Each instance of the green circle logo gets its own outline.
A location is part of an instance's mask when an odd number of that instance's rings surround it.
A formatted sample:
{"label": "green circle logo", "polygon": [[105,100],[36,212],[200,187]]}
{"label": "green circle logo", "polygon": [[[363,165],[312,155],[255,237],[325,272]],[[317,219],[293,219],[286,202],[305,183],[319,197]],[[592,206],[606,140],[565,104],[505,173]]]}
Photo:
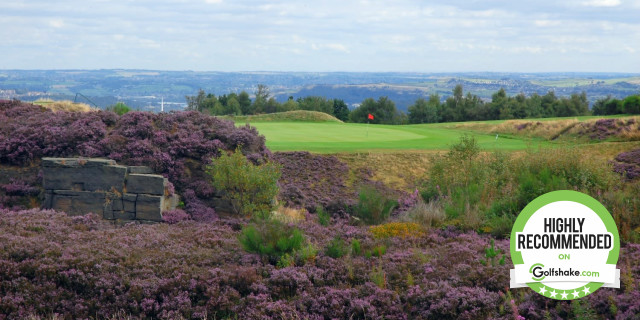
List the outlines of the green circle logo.
{"label": "green circle logo", "polygon": [[510,250],[514,267],[511,271],[511,288],[527,287],[546,297],[559,300],[571,300],[581,298],[592,293],[601,287],[609,287],[620,288],[620,274],[616,266],[619,257],[620,245],[617,227],[613,218],[602,204],[588,195],[576,191],[562,190],[547,193],[535,199],[525,207],[517,218],[511,233]]}

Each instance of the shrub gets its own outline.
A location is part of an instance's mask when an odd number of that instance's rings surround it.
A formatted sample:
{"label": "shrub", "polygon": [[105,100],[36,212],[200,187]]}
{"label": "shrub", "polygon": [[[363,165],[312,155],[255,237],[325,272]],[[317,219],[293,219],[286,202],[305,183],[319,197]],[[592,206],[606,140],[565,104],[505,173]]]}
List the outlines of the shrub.
{"label": "shrub", "polygon": [[391,222],[380,225],[374,226],[369,227],[371,233],[373,234],[374,238],[383,238],[398,237],[402,238],[411,237],[419,237],[425,234],[417,223],[409,222]]}
{"label": "shrub", "polygon": [[330,222],[331,217],[328,212],[327,212],[320,206],[319,205],[316,209],[316,213],[318,221],[319,224],[323,226],[328,226]]}
{"label": "shrub", "polygon": [[131,111],[132,111],[131,108],[122,102],[118,102],[114,105],[112,105],[106,108],[107,111],[111,111],[121,116]]}
{"label": "shrub", "polygon": [[378,245],[366,252],[365,256],[368,258],[375,257],[379,257],[383,256],[386,252],[387,251],[387,247],[384,245]]}
{"label": "shrub", "polygon": [[176,210],[172,210],[163,212],[162,219],[165,223],[174,224],[182,221],[188,220],[192,217],[184,211],[180,209],[174,209]]}
{"label": "shrub", "polygon": [[363,221],[369,225],[383,223],[389,216],[393,208],[397,206],[397,201],[383,194],[374,187],[372,186],[366,185],[361,187],[358,196],[358,202],[354,208],[354,214]]}
{"label": "shrub", "polygon": [[423,201],[418,201],[417,204],[410,209],[402,216],[401,220],[417,223],[423,227],[428,228],[440,225],[446,218],[446,216],[441,205],[436,200],[426,203]]}
{"label": "shrub", "polygon": [[357,239],[352,239],[351,244],[351,249],[352,255],[356,256],[361,254],[362,250],[361,249],[361,244],[359,240]]}
{"label": "shrub", "polygon": [[326,255],[335,259],[340,258],[345,255],[347,254],[348,250],[343,240],[339,237],[334,237],[329,243],[325,249],[325,253]]}
{"label": "shrub", "polygon": [[[616,185],[616,179],[607,166],[585,157],[577,149],[567,148],[560,153],[552,149],[529,150],[522,156],[510,155],[498,152],[487,154],[480,153],[474,138],[462,137],[459,143],[452,146],[447,154],[433,157],[429,178],[421,184],[421,194],[430,207],[442,209],[450,223],[469,229],[474,229],[500,236],[508,235],[513,222],[522,209],[531,201],[542,194],[556,190],[571,189],[581,191],[595,196]],[[433,220],[428,214],[433,213],[441,216],[439,209],[426,211],[420,208],[428,226]]]}
{"label": "shrub", "polygon": [[263,223],[259,225],[254,224],[246,226],[243,228],[238,238],[244,250],[252,253],[256,253],[265,258],[272,264],[276,265],[283,255],[288,254],[292,254],[303,246],[305,239],[301,231],[296,228],[286,226],[280,221],[267,219]]}
{"label": "shrub", "polygon": [[235,152],[230,155],[223,154],[218,158],[212,159],[212,164],[207,166],[207,173],[210,177],[213,185],[216,189],[224,193],[224,197],[230,200],[235,214],[252,215],[259,217],[265,217],[269,215],[273,207],[273,201],[278,193],[278,189],[277,182],[280,177],[280,168],[277,164],[270,162],[260,165],[255,165],[249,162],[242,153],[239,147]]}

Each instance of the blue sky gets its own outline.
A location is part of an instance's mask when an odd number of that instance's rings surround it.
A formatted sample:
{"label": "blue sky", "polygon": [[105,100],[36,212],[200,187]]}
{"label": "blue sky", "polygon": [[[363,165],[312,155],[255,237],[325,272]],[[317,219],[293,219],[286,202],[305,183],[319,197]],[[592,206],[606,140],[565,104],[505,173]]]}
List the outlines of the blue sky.
{"label": "blue sky", "polygon": [[309,1],[153,0],[91,0],[85,1],[59,0],[13,0],[0,2],[0,69],[81,69],[126,68],[166,70],[226,71],[394,71],[437,72],[484,71],[515,72],[640,72],[640,0],[558,0],[520,1],[507,0],[365,1]]}

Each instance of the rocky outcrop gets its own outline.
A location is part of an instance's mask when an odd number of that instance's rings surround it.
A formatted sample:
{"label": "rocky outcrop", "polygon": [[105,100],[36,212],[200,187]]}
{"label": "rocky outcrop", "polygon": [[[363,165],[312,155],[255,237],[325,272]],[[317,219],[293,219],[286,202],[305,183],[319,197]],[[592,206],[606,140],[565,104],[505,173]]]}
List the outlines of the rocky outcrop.
{"label": "rocky outcrop", "polygon": [[63,211],[71,215],[82,215],[90,212],[100,214],[106,219],[124,221],[158,222],[162,220],[162,212],[168,210],[175,209],[178,202],[177,196],[169,194],[167,186],[168,182],[163,176],[154,174],[149,167],[139,166],[118,166],[114,160],[102,159],[58,158],[42,158],[43,186],[45,190],[45,199],[42,207]]}

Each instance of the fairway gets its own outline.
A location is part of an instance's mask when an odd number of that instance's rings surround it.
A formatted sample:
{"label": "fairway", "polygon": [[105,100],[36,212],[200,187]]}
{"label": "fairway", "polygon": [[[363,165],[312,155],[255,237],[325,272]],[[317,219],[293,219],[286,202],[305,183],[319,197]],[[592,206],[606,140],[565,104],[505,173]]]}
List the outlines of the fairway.
{"label": "fairway", "polygon": [[255,122],[250,124],[256,127],[262,135],[266,136],[266,144],[272,151],[297,151],[301,150],[322,153],[353,152],[417,150],[445,150],[458,140],[460,136],[467,133],[475,136],[483,149],[490,150],[522,150],[530,146],[551,145],[546,141],[515,138],[498,137],[497,140],[495,135],[481,134],[467,130],[450,128],[435,124],[407,125],[375,125],[327,122],[322,123],[314,122]]}

